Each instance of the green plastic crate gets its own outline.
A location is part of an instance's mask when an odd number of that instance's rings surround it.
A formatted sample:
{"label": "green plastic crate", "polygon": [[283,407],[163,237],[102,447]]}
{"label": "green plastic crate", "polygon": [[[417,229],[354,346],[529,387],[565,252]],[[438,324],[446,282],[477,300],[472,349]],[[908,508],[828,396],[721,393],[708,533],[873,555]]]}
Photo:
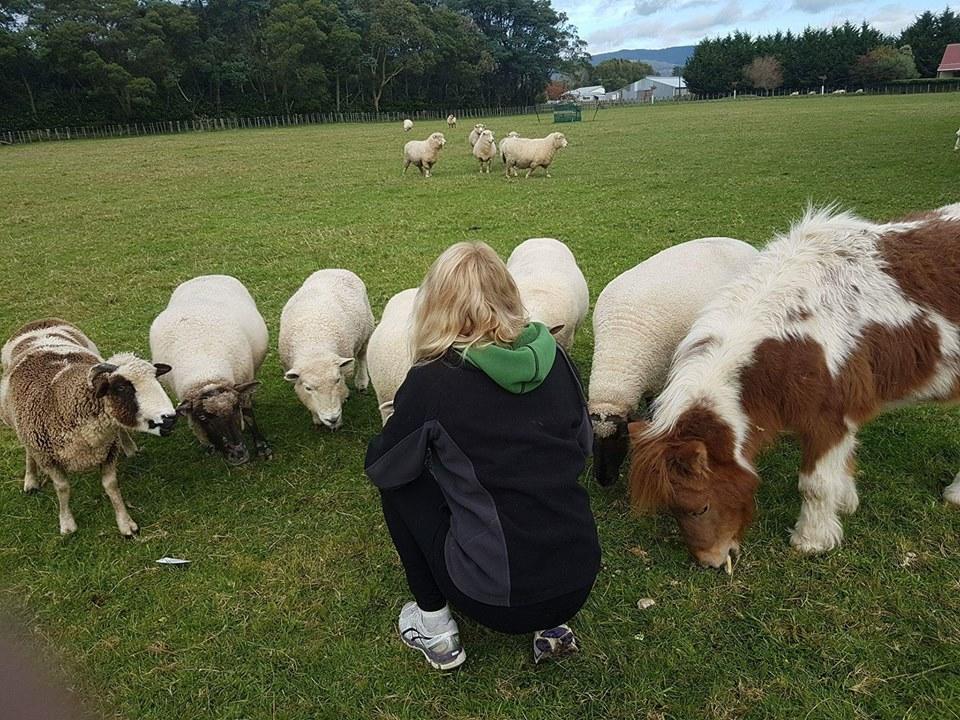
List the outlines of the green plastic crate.
{"label": "green plastic crate", "polygon": [[556,105],[554,109],[554,123],[578,122],[582,120],[582,116],[581,107],[576,104],[570,103],[566,104]]}

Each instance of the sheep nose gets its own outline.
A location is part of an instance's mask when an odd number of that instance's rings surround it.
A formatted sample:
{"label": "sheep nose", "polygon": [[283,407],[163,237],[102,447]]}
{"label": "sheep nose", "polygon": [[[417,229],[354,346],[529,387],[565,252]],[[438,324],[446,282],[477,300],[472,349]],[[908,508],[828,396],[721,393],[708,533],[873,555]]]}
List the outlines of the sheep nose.
{"label": "sheep nose", "polygon": [[325,416],[320,418],[322,423],[332,430],[336,430],[341,426],[342,422],[342,413],[337,413],[339,414]]}
{"label": "sheep nose", "polygon": [[245,445],[241,444],[228,447],[226,455],[227,462],[232,465],[241,465],[246,463],[249,459],[249,453]]}
{"label": "sheep nose", "polygon": [[161,436],[166,436],[172,433],[177,420],[177,415],[175,414],[165,414],[161,416],[160,431]]}

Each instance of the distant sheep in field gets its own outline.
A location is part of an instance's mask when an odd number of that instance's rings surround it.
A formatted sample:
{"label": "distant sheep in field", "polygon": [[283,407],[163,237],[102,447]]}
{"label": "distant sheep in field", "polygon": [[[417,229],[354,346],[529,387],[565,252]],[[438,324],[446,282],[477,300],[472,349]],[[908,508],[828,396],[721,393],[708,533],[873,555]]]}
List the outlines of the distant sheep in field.
{"label": "distant sheep in field", "polygon": [[314,424],[336,430],[342,425],[342,405],[349,395],[346,379],[352,374],[356,390],[363,392],[369,383],[366,360],[367,344],[374,327],[374,320],[363,281],[351,271],[342,269],[325,269],[313,273],[287,302],[281,314],[279,337],[279,353],[285,379],[292,384],[300,401],[310,411]]}
{"label": "distant sheep in field", "polygon": [[376,393],[383,424],[393,414],[393,402],[396,391],[403,382],[412,364],[410,342],[412,314],[418,288],[411,288],[394,295],[387,303],[380,322],[373,331],[368,344],[367,355],[370,379]]}
{"label": "distant sheep in field", "polygon": [[409,118],[403,120],[403,132],[410,132],[413,128],[413,121]]}
{"label": "distant sheep in field", "polygon": [[490,166],[492,162],[497,155],[497,148],[492,131],[488,130],[483,130],[473,148],[473,154],[480,163],[480,173],[490,173]]}
{"label": "distant sheep in field", "polygon": [[956,133],[956,140],[954,148],[954,152],[960,150],[960,128]]}
{"label": "distant sheep in field", "polygon": [[837,95],[847,94],[845,89],[836,89],[838,90],[834,90],[832,94]]}
{"label": "distant sheep in field", "polygon": [[550,238],[533,238],[525,241],[515,248],[507,261],[507,268],[517,285],[525,309],[531,320],[543,323],[554,335],[561,346],[568,350],[572,347],[576,330],[585,318],[589,305],[589,295],[587,283],[570,249],[561,241]]}
{"label": "distant sheep in field", "polygon": [[25,451],[24,492],[34,492],[42,486],[38,471],[52,479],[58,496],[60,534],[75,533],[77,526],[69,506],[70,488],[67,474],[100,469],[102,485],[113,507],[118,531],[127,538],[138,532],[138,525],[130,518],[117,482],[117,464],[122,450],[130,455],[136,448],[128,433],[137,431],[164,436],[171,434],[177,413],[156,378],[170,371],[170,366],[160,363],[154,365],[129,353],[121,353],[104,361],[95,345],[77,327],[56,318],[32,322],[19,329],[0,351],[3,373],[0,383],[0,420],[12,427]]}
{"label": "distant sheep in field", "polygon": [[446,122],[447,122],[448,128],[456,128],[457,124],[457,119],[455,115],[451,114],[447,116]]}
{"label": "distant sheep in field", "polygon": [[273,454],[258,426],[253,411],[253,393],[259,385],[256,376],[268,349],[267,327],[251,295],[238,279],[224,275],[198,276],[181,284],[173,292],[165,310],[157,316],[150,328],[150,347],[154,360],[172,365],[174,369],[164,377],[164,384],[174,392],[179,402],[177,413],[186,416],[198,441],[210,451],[219,451],[229,465],[240,465],[250,460],[243,433],[249,427],[257,455],[267,458]]}
{"label": "distant sheep in field", "polygon": [[759,256],[758,251],[742,241],[729,238],[716,237],[697,239],[669,247],[613,279],[600,293],[593,310],[594,352],[588,392],[588,408],[594,427],[594,475],[599,484],[606,486],[616,481],[629,448],[628,423],[635,419],[640,402],[659,393],[666,381],[674,353],[703,307],[719,293],[722,287],[738,278]]}
{"label": "distant sheep in field", "polygon": [[536,168],[543,168],[547,177],[551,177],[548,170],[557,151],[568,146],[568,142],[563,133],[553,132],[544,138],[536,139],[516,138],[507,142],[507,147],[503,150],[506,176],[516,175],[516,168],[528,169],[527,178]]}
{"label": "distant sheep in field", "polygon": [[471,148],[475,145],[480,135],[487,127],[482,123],[475,124],[468,137],[468,141]]}
{"label": "distant sheep in field", "polygon": [[426,140],[418,141],[408,141],[404,147],[404,175],[411,164],[417,166],[423,176],[431,177],[431,169],[436,163],[439,157],[439,153],[445,144],[445,136],[441,133],[433,133]]}

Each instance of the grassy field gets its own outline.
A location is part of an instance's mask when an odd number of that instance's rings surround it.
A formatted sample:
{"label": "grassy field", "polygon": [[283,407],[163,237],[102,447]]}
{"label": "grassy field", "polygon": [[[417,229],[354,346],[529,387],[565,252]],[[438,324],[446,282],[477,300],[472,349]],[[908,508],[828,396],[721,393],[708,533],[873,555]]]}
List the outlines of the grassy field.
{"label": "grassy field", "polygon": [[[943,504],[939,492],[960,467],[960,430],[956,410],[922,407],[884,416],[860,434],[860,511],[846,521],[844,547],[824,557],[802,557],[788,549],[787,534],[798,511],[796,446],[788,440],[762,458],[758,517],[733,578],[693,568],[670,519],[630,517],[622,483],[604,490],[587,480],[605,552],[596,591],[576,621],[584,652],[563,664],[533,667],[528,638],[510,638],[461,623],[470,661],[456,675],[437,675],[395,638],[395,618],[408,592],[362,464],[365,443],[380,427],[374,396],[353,396],[345,408],[345,427],[335,434],[315,431],[282,375],[274,349],[262,369],[257,404],[276,459],[236,469],[203,455],[184,426],[169,439],[143,438],[141,453],[121,466],[121,485],[141,535],[124,542],[95,476],[76,480],[72,504],[80,532],[65,540],[58,535],[55,493],[21,496],[23,457],[10,430],[0,430],[0,593],[61,658],[74,686],[108,716],[149,720],[225,718],[524,718],[960,718],[960,512]],[[895,98],[808,98],[603,111],[594,122],[561,126],[571,140],[548,178],[508,181],[498,174],[479,176],[463,127],[452,133],[432,179],[400,175],[400,124],[334,126],[50,144],[0,149],[0,336],[31,319],[54,314],[75,321],[107,354],[127,348],[147,354],[147,329],[177,283],[198,274],[229,272],[248,284],[275,338],[281,307],[310,271],[347,266],[365,279],[376,314],[393,293],[417,284],[434,256],[455,240],[484,239],[504,255],[527,236],[558,236],[574,248],[595,296],[613,277],[666,246],[699,236],[729,235],[760,245],[800,214],[806,202],[836,202],[879,220],[956,201],[960,158],[951,152],[958,97],[944,95]],[[488,120],[495,132],[545,133],[556,128],[527,117]],[[589,325],[578,337],[574,354],[586,374],[593,349]],[[194,561],[186,572],[161,568],[153,562],[168,553]],[[423,121],[411,134],[422,137],[441,126]],[[637,610],[641,597],[656,598],[653,609]]]}

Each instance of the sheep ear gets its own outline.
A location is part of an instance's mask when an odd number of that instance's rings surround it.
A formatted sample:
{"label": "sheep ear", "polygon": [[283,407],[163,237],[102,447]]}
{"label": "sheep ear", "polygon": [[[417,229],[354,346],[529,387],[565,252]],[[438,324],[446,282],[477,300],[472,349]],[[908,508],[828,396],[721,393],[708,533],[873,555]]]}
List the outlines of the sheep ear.
{"label": "sheep ear", "polygon": [[294,370],[288,370],[284,375],[284,379],[291,383],[296,382],[300,378],[300,374]]}
{"label": "sheep ear", "polygon": [[563,324],[560,324],[550,327],[549,331],[552,336],[556,336],[564,329],[565,325]]}
{"label": "sheep ear", "polygon": [[240,395],[244,395],[251,394],[259,387],[260,383],[259,381],[254,381],[250,382],[234,385],[234,391]]}
{"label": "sheep ear", "polygon": [[89,372],[88,381],[89,386],[94,392],[95,397],[100,398],[104,397],[107,393],[109,389],[109,374],[117,370],[119,366],[104,362],[92,366]]}
{"label": "sheep ear", "polygon": [[160,377],[170,372],[172,368],[169,364],[159,363],[155,363],[154,365],[156,372],[156,377]]}
{"label": "sheep ear", "polygon": [[345,369],[349,367],[354,362],[354,358],[346,358],[342,357],[338,359],[338,365],[340,369]]}

